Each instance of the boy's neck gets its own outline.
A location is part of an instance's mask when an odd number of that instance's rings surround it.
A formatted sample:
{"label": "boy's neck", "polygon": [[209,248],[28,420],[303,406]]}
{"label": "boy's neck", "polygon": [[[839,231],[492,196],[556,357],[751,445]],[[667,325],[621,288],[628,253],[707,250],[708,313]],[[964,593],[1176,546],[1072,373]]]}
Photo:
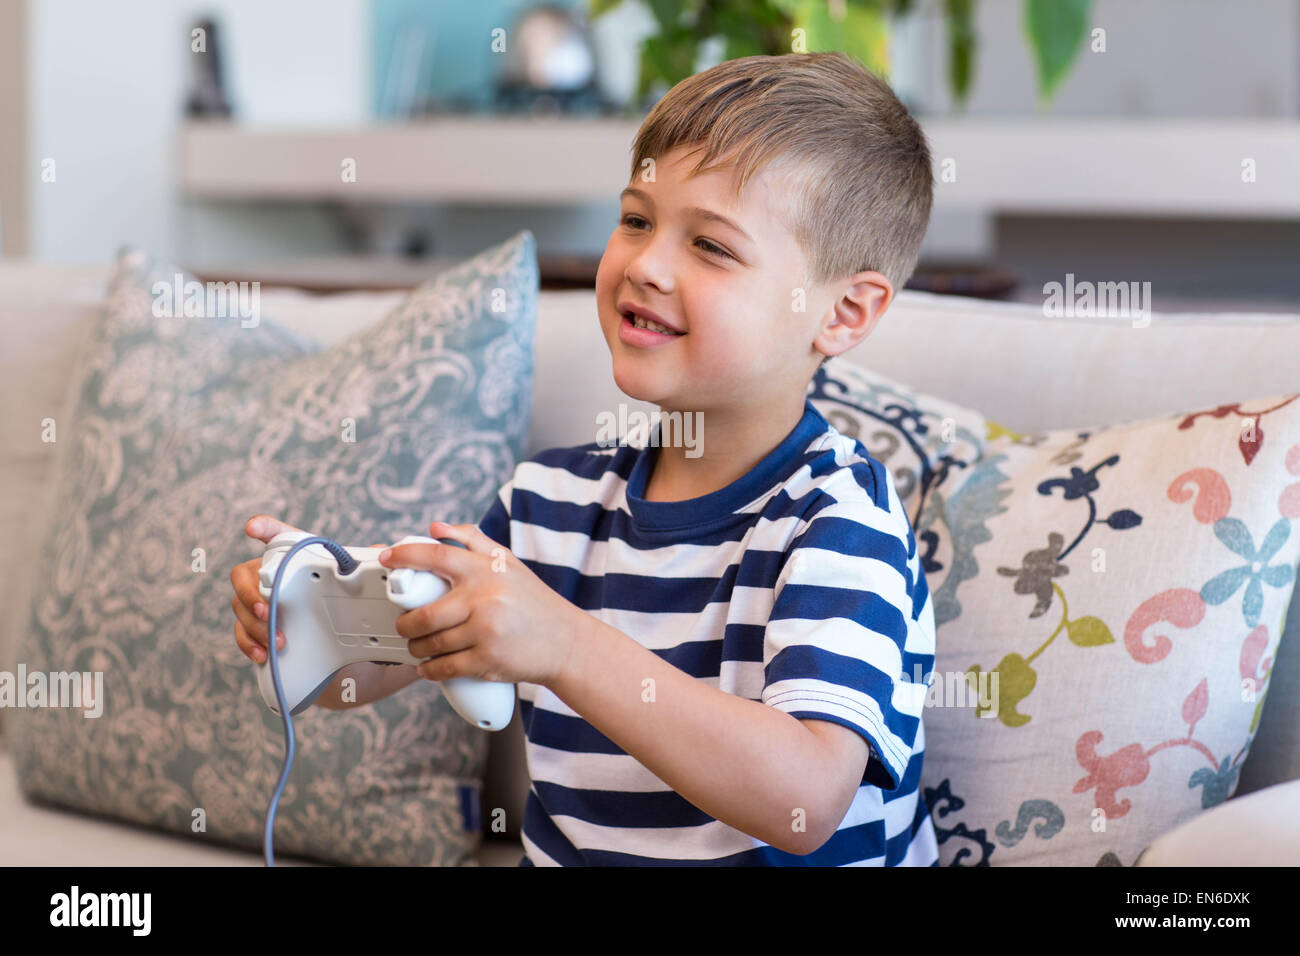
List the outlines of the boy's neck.
{"label": "boy's neck", "polygon": [[703,412],[703,431],[696,456],[688,457],[687,452],[695,453],[697,449],[675,446],[659,446],[652,471],[643,490],[646,501],[674,502],[700,497],[726,487],[750,471],[786,438],[802,419],[805,408],[805,396],[800,392],[794,399],[782,398],[766,406],[730,406],[711,409]]}

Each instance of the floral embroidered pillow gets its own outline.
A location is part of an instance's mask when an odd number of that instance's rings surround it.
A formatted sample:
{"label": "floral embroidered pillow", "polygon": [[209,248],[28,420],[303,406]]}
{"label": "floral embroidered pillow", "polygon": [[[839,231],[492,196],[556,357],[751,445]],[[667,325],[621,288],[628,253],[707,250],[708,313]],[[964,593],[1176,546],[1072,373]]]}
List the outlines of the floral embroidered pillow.
{"label": "floral embroidered pillow", "polygon": [[1232,795],[1258,723],[1300,556],[1300,393],[1110,426],[1020,436],[991,423],[980,461],[927,489],[916,531],[935,608],[937,656],[926,712],[927,746],[922,778],[945,865],[1131,865],[1153,839]]}

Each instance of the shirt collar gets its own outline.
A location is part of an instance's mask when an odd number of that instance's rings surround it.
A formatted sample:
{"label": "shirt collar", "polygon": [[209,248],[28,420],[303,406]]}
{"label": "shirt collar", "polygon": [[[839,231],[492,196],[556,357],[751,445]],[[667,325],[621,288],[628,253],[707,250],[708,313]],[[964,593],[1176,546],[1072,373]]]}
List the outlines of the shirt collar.
{"label": "shirt collar", "polygon": [[802,453],[816,436],[830,428],[826,420],[806,397],[803,416],[787,436],[754,467],[729,485],[703,496],[675,502],[646,501],[644,495],[649,476],[657,458],[660,423],[656,423],[654,430],[643,449],[639,450],[636,461],[626,483],[626,504],[634,525],[643,530],[664,531],[708,524],[731,515],[789,477],[802,460]]}

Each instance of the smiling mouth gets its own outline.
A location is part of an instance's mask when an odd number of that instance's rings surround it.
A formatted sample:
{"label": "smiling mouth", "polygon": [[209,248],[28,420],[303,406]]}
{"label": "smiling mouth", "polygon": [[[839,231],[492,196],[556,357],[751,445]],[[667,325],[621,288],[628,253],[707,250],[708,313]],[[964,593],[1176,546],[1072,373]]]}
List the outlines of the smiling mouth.
{"label": "smiling mouth", "polygon": [[667,336],[677,337],[685,334],[668,328],[657,323],[652,322],[632,312],[623,312],[621,314],[624,321],[634,328],[641,329]]}

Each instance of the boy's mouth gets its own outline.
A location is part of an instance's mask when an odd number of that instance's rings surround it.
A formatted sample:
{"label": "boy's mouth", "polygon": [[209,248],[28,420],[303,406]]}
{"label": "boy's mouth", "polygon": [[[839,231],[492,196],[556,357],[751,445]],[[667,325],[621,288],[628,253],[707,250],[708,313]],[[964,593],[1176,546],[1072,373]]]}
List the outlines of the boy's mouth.
{"label": "boy's mouth", "polygon": [[666,343],[674,339],[682,337],[686,334],[673,331],[664,326],[646,319],[629,311],[623,311],[619,332],[620,340],[635,346],[650,347]]}
{"label": "boy's mouth", "polygon": [[679,335],[684,334],[662,324],[646,318],[636,313],[629,311],[621,313],[625,319],[637,328],[645,328],[656,332],[673,335]]}

